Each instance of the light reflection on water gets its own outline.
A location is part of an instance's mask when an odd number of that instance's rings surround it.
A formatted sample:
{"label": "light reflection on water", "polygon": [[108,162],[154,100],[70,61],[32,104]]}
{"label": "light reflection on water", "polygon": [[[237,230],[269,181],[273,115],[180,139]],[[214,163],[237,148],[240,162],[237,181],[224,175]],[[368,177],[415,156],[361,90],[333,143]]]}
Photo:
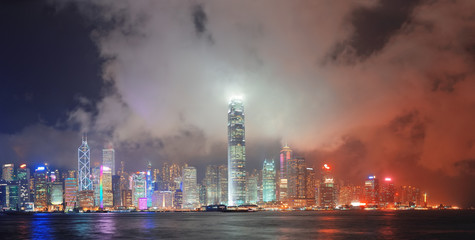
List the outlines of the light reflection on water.
{"label": "light reflection on water", "polygon": [[432,239],[475,239],[475,211],[457,211],[451,212],[437,211],[413,212],[353,211],[326,211],[322,212],[273,212],[239,213],[198,212],[192,213],[119,213],[61,214],[37,214],[30,216],[0,216],[0,231],[2,239],[129,239],[133,238],[148,239],[164,238],[169,239],[284,239]]}
{"label": "light reflection on water", "polygon": [[34,215],[31,224],[31,239],[51,239],[53,238],[51,226],[51,218],[49,214],[43,213],[39,213]]}

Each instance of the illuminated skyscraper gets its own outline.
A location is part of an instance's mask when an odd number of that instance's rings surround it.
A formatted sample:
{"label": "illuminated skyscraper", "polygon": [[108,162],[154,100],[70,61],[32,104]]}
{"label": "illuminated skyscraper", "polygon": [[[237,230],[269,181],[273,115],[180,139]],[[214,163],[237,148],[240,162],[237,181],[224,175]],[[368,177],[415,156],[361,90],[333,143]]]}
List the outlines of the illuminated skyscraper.
{"label": "illuminated skyscraper", "polygon": [[213,165],[209,165],[211,166],[207,166],[206,171],[205,177],[206,195],[206,205],[213,205],[218,204],[218,170],[217,166]]}
{"label": "illuminated skyscraper", "polygon": [[146,193],[147,201],[147,205],[148,207],[152,207],[152,198],[154,190],[154,187],[152,183],[153,179],[152,172],[151,162],[148,162],[146,176],[146,181],[147,189]]}
{"label": "illuminated skyscraper", "polygon": [[78,191],[89,190],[93,190],[93,185],[91,177],[90,158],[90,151],[89,147],[87,143],[87,138],[83,137],[82,140],[82,144],[78,149]]}
{"label": "illuminated skyscraper", "polygon": [[188,209],[193,209],[197,207],[198,207],[199,203],[199,191],[198,187],[197,182],[196,168],[191,166],[186,166],[183,170],[183,208]]}
{"label": "illuminated skyscraper", "polygon": [[287,180],[287,198],[288,198],[292,199],[297,197],[297,181],[298,171],[297,160],[296,158],[292,158],[287,160],[287,166],[286,168],[287,172],[286,176]]}
{"label": "illuminated skyscraper", "polygon": [[246,188],[246,192],[247,190],[246,197],[246,203],[252,204],[256,204],[258,200],[258,191],[257,184],[259,176],[257,171],[253,171],[252,173],[248,174],[247,173]]}
{"label": "illuminated skyscraper", "polygon": [[94,191],[92,190],[85,190],[78,192],[78,203],[79,207],[83,209],[85,211],[90,210],[94,208]]}
{"label": "illuminated skyscraper", "polygon": [[113,199],[112,180],[112,173],[110,168],[106,166],[102,166],[102,192],[103,196],[102,207],[112,207],[113,205]]}
{"label": "illuminated skyscraper", "polygon": [[142,198],[146,198],[146,181],[145,172],[138,172],[132,175],[132,201],[134,206],[138,208],[139,206],[139,199]]}
{"label": "illuminated skyscraper", "polygon": [[393,182],[391,178],[386,177],[382,183],[380,187],[380,204],[386,206],[390,205],[394,205],[395,199],[395,188]]}
{"label": "illuminated skyscraper", "polygon": [[18,210],[19,208],[19,188],[16,182],[14,181],[10,181],[12,182],[8,182],[8,192],[9,204],[9,208],[13,210]]}
{"label": "illuminated skyscraper", "polygon": [[2,170],[2,179],[6,181],[13,181],[15,177],[14,174],[14,164],[4,164]]}
{"label": "illuminated skyscraper", "polygon": [[169,190],[173,191],[179,188],[180,183],[181,181],[182,167],[177,164],[172,164],[169,169],[169,180],[170,184],[169,185]]}
{"label": "illuminated skyscraper", "polygon": [[111,170],[112,175],[114,175],[116,174],[115,169],[115,151],[112,147],[111,144],[107,149],[103,149],[102,152],[103,159],[103,163],[102,165],[111,169],[110,172]]}
{"label": "illuminated skyscraper", "polygon": [[410,186],[402,186],[398,188],[397,194],[398,194],[395,200],[399,204],[407,206],[412,206],[412,207],[416,206],[420,206],[424,202],[423,201],[420,189],[416,187]]}
{"label": "illuminated skyscraper", "polygon": [[27,168],[26,164],[21,164],[17,171],[17,176],[19,192],[19,203],[21,208],[25,207],[26,203],[31,201],[30,192],[30,170],[31,169]]}
{"label": "illuminated skyscraper", "polygon": [[168,164],[168,163],[164,162],[162,167],[161,178],[162,181],[160,185],[159,190],[165,191],[169,190],[170,180],[170,168]]}
{"label": "illuminated skyscraper", "polygon": [[297,166],[296,185],[296,197],[300,199],[306,198],[306,166],[305,159],[301,157],[297,158]]}
{"label": "illuminated skyscraper", "polygon": [[244,106],[242,100],[234,98],[229,104],[228,117],[228,205],[240,205],[245,203],[246,199],[246,177],[245,166],[246,162],[245,147],[245,123]]}
{"label": "illuminated skyscraper", "polygon": [[281,150],[280,155],[280,179],[287,179],[287,175],[288,171],[287,172],[288,161],[293,158],[292,150],[291,150],[289,146],[285,145]]}
{"label": "illuminated skyscraper", "polygon": [[96,207],[100,207],[101,202],[101,198],[102,190],[100,187],[101,181],[100,182],[101,174],[101,167],[99,166],[95,166],[97,167],[92,168],[92,178],[94,197],[94,204]]}
{"label": "illuminated skyscraper", "polygon": [[45,211],[47,207],[48,203],[47,184],[47,178],[48,180],[46,168],[43,166],[39,166],[35,171],[34,177],[35,181],[34,185],[35,199],[34,203],[35,207],[38,211]]}
{"label": "illuminated skyscraper", "polygon": [[306,168],[305,170],[306,174],[305,175],[305,182],[306,186],[305,191],[306,191],[305,196],[305,198],[310,199],[315,199],[316,193],[316,174],[314,169],[312,168]]}
{"label": "illuminated skyscraper", "polygon": [[70,177],[65,179],[65,184],[64,182],[65,188],[65,212],[73,211],[74,209],[77,205],[77,194],[78,196],[77,187],[77,179],[73,177]]}
{"label": "illuminated skyscraper", "polygon": [[276,169],[274,160],[269,160],[265,159],[263,165],[262,175],[263,181],[262,179],[263,185],[263,201],[266,202],[271,202],[276,200]]}
{"label": "illuminated skyscraper", "polygon": [[220,165],[218,168],[218,200],[219,204],[228,204],[228,171],[226,165]]}
{"label": "illuminated skyscraper", "polygon": [[62,211],[63,209],[63,183],[59,181],[56,181],[48,183],[49,199],[49,210],[52,211]]}
{"label": "illuminated skyscraper", "polygon": [[155,191],[152,198],[152,206],[157,208],[160,209],[169,209],[173,208],[173,192],[169,191]]}
{"label": "illuminated skyscraper", "polygon": [[[182,188],[178,188],[177,190],[176,188],[173,198],[173,207],[176,209],[181,209],[183,205],[183,193]],[[182,184],[181,185],[182,187]]]}
{"label": "illuminated skyscraper", "polygon": [[283,201],[287,200],[288,196],[288,192],[289,182],[288,175],[289,171],[288,168],[289,164],[291,165],[293,164],[289,161],[294,158],[293,157],[292,150],[286,144],[282,149],[280,153],[280,170],[278,183],[277,188],[278,186],[278,200]]}
{"label": "illuminated skyscraper", "polygon": [[379,183],[378,179],[374,176],[369,176],[367,180],[365,180],[364,193],[364,198],[368,206],[369,205],[377,205],[379,201]]}
{"label": "illuminated skyscraper", "polygon": [[331,173],[331,168],[328,164],[324,164],[322,171],[323,178],[319,185],[318,192],[319,196],[318,200],[318,205],[325,208],[333,208],[337,205],[338,197],[337,187],[335,183],[335,181],[332,174]]}

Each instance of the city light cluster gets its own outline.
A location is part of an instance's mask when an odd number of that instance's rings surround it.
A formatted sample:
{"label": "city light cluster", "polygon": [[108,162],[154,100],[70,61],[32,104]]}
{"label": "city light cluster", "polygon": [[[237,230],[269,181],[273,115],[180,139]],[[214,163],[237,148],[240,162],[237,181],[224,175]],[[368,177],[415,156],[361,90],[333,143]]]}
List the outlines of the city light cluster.
{"label": "city light cluster", "polygon": [[86,136],[82,138],[82,142],[78,150],[78,168],[74,170],[61,171],[46,164],[33,168],[22,163],[17,169],[13,164],[4,164],[0,184],[0,206],[4,210],[51,212],[128,211],[190,211],[199,209],[212,211],[225,209],[230,210],[289,210],[308,209],[319,210],[361,208],[368,209],[412,209],[428,207],[428,196],[415,186],[395,186],[393,178],[370,175],[358,185],[347,184],[333,176],[333,167],[328,163],[323,163],[318,167],[308,163],[305,158],[297,156],[287,144],[281,149],[278,161],[263,158],[262,169],[246,170],[245,131],[244,105],[241,99],[234,98],[229,102],[228,117],[228,165],[210,165],[206,167],[205,177],[198,183],[196,167],[185,165],[162,163],[161,168],[152,168],[150,161],[141,172],[125,172],[125,161],[120,161],[120,167],[116,172],[115,150],[110,144],[102,152],[102,162],[91,166],[90,151]]}

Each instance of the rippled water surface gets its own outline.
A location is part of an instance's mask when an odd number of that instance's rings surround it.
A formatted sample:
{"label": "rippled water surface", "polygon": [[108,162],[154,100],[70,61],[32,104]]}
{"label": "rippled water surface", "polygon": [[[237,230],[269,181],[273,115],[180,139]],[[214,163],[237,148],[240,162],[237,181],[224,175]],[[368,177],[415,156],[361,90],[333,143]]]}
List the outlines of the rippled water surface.
{"label": "rippled water surface", "polygon": [[243,213],[200,212],[182,213],[100,213],[78,214],[38,214],[26,216],[0,216],[0,239],[7,239],[166,239],[299,239],[475,239],[475,211],[461,211],[330,211],[308,212],[265,212]]}

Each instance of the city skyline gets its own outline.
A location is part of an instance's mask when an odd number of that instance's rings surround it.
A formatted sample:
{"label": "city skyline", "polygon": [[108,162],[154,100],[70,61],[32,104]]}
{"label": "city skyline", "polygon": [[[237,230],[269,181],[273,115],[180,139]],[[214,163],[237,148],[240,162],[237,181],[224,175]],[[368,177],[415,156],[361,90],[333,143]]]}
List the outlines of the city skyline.
{"label": "city skyline", "polygon": [[[1,86],[0,93],[0,164],[36,166],[46,163],[61,169],[77,169],[80,139],[86,132],[91,169],[101,166],[105,157],[115,162],[110,174],[116,174],[120,162],[125,162],[126,172],[146,171],[147,162],[157,167],[164,163],[187,164],[196,168],[198,184],[204,177],[208,165],[220,166],[228,162],[227,112],[230,97],[242,96],[246,110],[246,170],[262,169],[265,158],[279,165],[282,146],[290,145],[295,157],[276,171],[292,196],[300,194],[304,170],[299,168],[298,156],[315,168],[327,163],[334,167],[335,177],[354,184],[370,175],[389,177],[405,186],[417,182],[434,200],[464,206],[475,206],[475,195],[471,185],[475,180],[475,134],[472,130],[474,96],[473,20],[471,15],[475,7],[473,1],[380,1],[348,2],[278,1],[270,6],[268,1],[204,2],[126,1],[116,4],[111,1],[8,1],[0,8],[0,21],[7,37],[0,40],[5,49],[0,59]],[[108,158],[103,152],[112,143],[115,158]],[[289,168],[298,177],[284,178]],[[165,193],[156,198],[169,199]]]}

